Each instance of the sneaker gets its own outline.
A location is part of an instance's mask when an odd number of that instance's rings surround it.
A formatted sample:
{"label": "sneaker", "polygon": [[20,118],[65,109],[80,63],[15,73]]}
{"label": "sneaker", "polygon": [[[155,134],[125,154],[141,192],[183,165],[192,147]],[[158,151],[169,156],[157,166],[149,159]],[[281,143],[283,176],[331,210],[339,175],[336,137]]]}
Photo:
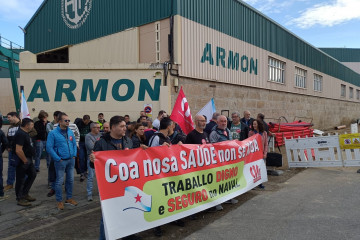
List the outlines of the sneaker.
{"label": "sneaker", "polygon": [[265,186],[262,184],[261,184],[257,186],[261,189],[265,189]]}
{"label": "sneaker", "polygon": [[36,198],[31,197],[30,195],[27,195],[23,198],[26,200],[30,202],[36,201]]}
{"label": "sneaker", "polygon": [[57,209],[60,210],[64,210],[64,203],[62,202],[57,202]]}
{"label": "sneaker", "polygon": [[38,169],[36,169],[36,172],[39,173],[41,171]]}
{"label": "sneaker", "polygon": [[15,187],[12,186],[14,185],[7,185],[4,187],[4,191],[7,191]]}
{"label": "sneaker", "polygon": [[25,199],[21,199],[17,201],[17,205],[22,206],[31,206],[32,204],[26,200]]}
{"label": "sneaker", "polygon": [[71,199],[67,199],[65,202],[65,204],[68,204],[73,206],[77,206],[78,204],[75,200]]}
{"label": "sneaker", "polygon": [[7,195],[3,195],[5,196],[0,196],[0,202],[5,200],[9,198],[9,196]]}
{"label": "sneaker", "polygon": [[219,211],[223,210],[223,208],[221,204],[217,205],[215,207],[217,211]]}
{"label": "sneaker", "polygon": [[92,195],[88,195],[87,200],[89,201],[93,201],[93,199]]}
{"label": "sneaker", "polygon": [[84,175],[82,173],[80,177],[80,182],[82,182],[86,179]]}
{"label": "sneaker", "polygon": [[231,200],[225,201],[225,203],[230,204],[234,204],[238,203],[238,200],[234,199],[229,199]]}
{"label": "sneaker", "polygon": [[156,227],[154,229],[154,235],[158,237],[161,237],[163,234],[162,230],[160,226]]}
{"label": "sneaker", "polygon": [[55,194],[55,190],[51,189],[47,194],[47,197],[51,197]]}

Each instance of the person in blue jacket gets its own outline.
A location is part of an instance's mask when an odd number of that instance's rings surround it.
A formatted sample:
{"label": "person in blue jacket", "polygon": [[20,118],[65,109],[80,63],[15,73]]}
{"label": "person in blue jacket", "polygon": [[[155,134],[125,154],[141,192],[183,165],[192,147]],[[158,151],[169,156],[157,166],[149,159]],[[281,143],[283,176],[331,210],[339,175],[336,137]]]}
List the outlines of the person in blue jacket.
{"label": "person in blue jacket", "polygon": [[74,172],[75,158],[77,154],[77,146],[74,134],[72,130],[68,127],[70,122],[69,117],[64,113],[60,113],[58,116],[59,123],[58,127],[49,133],[46,145],[46,150],[51,156],[54,162],[56,173],[55,196],[56,194],[57,207],[60,211],[64,209],[64,205],[62,197],[62,185],[64,178],[64,173],[66,173],[65,187],[66,193],[66,197],[65,204],[76,206],[77,202],[72,198],[72,194],[74,178]]}

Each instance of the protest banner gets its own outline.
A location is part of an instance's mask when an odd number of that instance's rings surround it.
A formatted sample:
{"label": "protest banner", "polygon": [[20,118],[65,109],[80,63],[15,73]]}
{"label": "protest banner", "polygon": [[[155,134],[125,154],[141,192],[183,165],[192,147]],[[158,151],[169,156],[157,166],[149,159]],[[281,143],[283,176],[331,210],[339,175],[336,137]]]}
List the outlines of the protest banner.
{"label": "protest banner", "polygon": [[141,149],[96,152],[95,167],[106,234],[107,239],[116,239],[177,220],[217,205],[248,191],[267,180],[267,172],[263,157],[263,151],[261,136],[257,134],[243,141],[234,140],[214,144],[194,145],[178,145],[154,147],[145,150]]}
{"label": "protest banner", "polygon": [[339,140],[340,148],[343,149],[356,149],[360,148],[360,135],[359,133],[356,133],[352,134],[345,134],[339,135]]}

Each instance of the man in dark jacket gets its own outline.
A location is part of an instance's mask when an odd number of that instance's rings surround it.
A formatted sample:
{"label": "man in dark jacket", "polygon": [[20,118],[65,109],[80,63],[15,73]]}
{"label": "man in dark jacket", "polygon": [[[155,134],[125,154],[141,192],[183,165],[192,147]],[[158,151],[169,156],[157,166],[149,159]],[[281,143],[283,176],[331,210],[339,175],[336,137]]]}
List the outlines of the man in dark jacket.
{"label": "man in dark jacket", "polygon": [[89,115],[84,115],[82,119],[83,120],[76,123],[80,133],[79,152],[79,166],[80,164],[78,171],[80,174],[80,181],[82,182],[86,179],[87,175],[87,156],[85,142],[85,136],[89,133],[91,132],[90,125],[92,122]]}
{"label": "man in dark jacket", "polygon": [[[110,132],[104,134],[95,144],[93,151],[95,152],[100,151],[119,150],[132,149],[133,145],[131,139],[125,136],[126,130],[126,126],[125,119],[120,116],[115,116],[110,119]],[[101,217],[100,228],[100,240],[105,239],[105,234],[103,220]],[[90,167],[94,168],[94,164],[95,158],[94,154],[90,154]],[[136,236],[132,235],[132,239],[137,239]]]}
{"label": "man in dark jacket", "polygon": [[[40,161],[43,150],[46,148],[47,132],[46,127],[49,122],[48,120],[47,122],[48,114],[44,111],[43,111],[39,113],[38,118],[39,120],[34,123],[34,127],[37,133],[36,137],[35,135],[35,140],[36,144],[35,145],[36,149],[35,162],[35,168],[38,173],[40,170]],[[47,153],[46,155],[47,165],[49,168],[50,160]]]}
{"label": "man in dark jacket", "polygon": [[254,119],[252,117],[251,119],[251,114],[250,112],[246,110],[245,112],[244,110],[244,117],[240,119],[241,123],[245,124],[246,126],[250,127]]}
{"label": "man in dark jacket", "polygon": [[211,133],[213,128],[217,125],[217,119],[219,115],[220,117],[220,114],[216,112],[215,112],[212,117],[212,118],[209,123],[207,123],[205,128],[204,130],[209,136],[210,134]]}

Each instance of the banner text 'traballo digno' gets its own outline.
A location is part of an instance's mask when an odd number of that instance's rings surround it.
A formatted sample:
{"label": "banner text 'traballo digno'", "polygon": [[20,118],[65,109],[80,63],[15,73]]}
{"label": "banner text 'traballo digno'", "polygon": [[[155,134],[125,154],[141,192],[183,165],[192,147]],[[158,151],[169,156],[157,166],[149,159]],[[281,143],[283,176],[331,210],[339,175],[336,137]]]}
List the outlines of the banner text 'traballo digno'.
{"label": "banner text 'traballo digno'", "polygon": [[263,182],[267,181],[267,172],[263,157],[261,138],[258,134],[243,141],[228,141],[214,144],[198,145],[173,145],[169,147],[164,146],[148,148],[147,150],[140,149],[96,152],[95,166],[107,239],[116,239],[177,220],[214,206],[248,191]]}

